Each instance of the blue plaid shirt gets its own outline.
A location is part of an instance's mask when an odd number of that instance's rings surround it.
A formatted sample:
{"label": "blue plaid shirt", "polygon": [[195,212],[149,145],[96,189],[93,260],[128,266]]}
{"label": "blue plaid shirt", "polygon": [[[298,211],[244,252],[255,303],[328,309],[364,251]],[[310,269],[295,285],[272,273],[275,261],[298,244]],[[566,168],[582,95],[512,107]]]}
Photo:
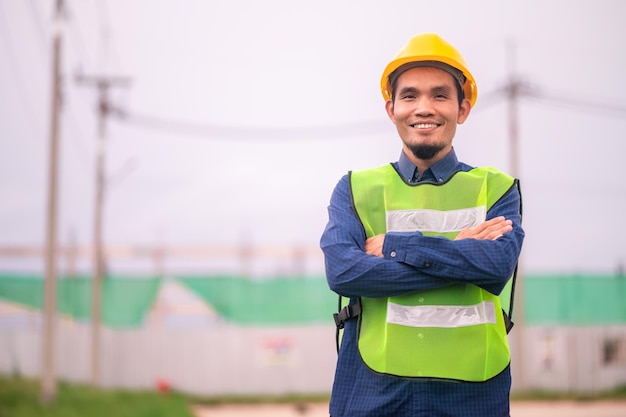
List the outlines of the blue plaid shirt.
{"label": "blue plaid shirt", "polygon": [[[386,297],[444,286],[451,281],[470,282],[496,294],[500,293],[506,282],[502,278],[512,274],[521,250],[524,234],[521,227],[520,196],[517,192],[508,193],[487,212],[487,219],[502,216],[513,221],[513,230],[496,241],[469,239],[456,241],[424,236],[420,232],[406,233],[386,233],[382,258],[368,255],[364,252],[365,234],[352,203],[348,176],[344,175],[336,186],[328,208],[329,220],[321,238],[321,247],[325,256],[327,280],[331,289],[342,296],[350,297],[353,304],[358,296],[374,297]],[[508,417],[511,379],[509,366],[496,377],[482,383],[469,383],[421,379],[404,379],[373,373],[362,361],[358,352],[356,336],[357,320],[349,320],[345,326],[338,358],[330,405],[331,417],[417,417],[461,416],[474,417]],[[471,170],[470,165],[459,162],[453,150],[423,173],[419,173],[415,165],[402,153],[398,162],[393,164],[404,179],[410,182],[428,181],[443,182],[455,172]]]}

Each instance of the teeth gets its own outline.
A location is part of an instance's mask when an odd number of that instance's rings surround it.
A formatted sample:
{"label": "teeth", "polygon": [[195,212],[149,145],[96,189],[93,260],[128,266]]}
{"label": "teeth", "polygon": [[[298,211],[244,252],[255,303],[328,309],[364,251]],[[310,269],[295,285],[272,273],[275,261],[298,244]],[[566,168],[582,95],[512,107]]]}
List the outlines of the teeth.
{"label": "teeth", "polygon": [[422,129],[434,128],[438,125],[431,123],[421,123],[417,124],[412,125],[417,128]]}

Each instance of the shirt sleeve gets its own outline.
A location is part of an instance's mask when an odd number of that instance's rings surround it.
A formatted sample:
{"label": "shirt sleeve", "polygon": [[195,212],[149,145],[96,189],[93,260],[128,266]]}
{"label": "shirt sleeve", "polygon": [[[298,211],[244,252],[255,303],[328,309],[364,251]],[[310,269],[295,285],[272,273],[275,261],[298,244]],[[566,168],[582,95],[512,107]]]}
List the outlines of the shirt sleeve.
{"label": "shirt sleeve", "polygon": [[514,187],[487,212],[487,219],[503,216],[512,222],[513,230],[494,240],[463,239],[456,241],[442,237],[424,236],[420,233],[387,233],[384,241],[383,254],[385,259],[409,265],[419,270],[424,270],[433,276],[442,278],[453,282],[474,284],[494,294],[500,293],[512,275],[520,254],[524,236],[524,232],[521,226],[521,198],[518,187]]}
{"label": "shirt sleeve", "polygon": [[[428,268],[417,268],[409,263],[391,257],[392,250],[388,248],[387,255],[383,258],[365,253],[365,233],[353,207],[349,189],[349,180],[347,174],[338,183],[333,192],[328,210],[329,219],[321,238],[320,245],[324,254],[327,280],[331,290],[345,297],[357,297],[362,296],[374,298],[398,295],[410,292],[435,288],[450,284],[450,280],[431,274]],[[399,240],[393,246],[405,244]],[[401,254],[408,255],[408,252],[402,251]]]}

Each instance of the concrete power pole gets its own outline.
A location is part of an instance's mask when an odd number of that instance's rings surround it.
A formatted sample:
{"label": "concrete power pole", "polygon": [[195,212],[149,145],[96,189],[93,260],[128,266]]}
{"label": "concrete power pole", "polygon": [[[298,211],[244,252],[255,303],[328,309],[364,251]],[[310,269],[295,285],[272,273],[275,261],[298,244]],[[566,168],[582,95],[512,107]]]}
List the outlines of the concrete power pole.
{"label": "concrete power pole", "polygon": [[62,28],[63,0],[57,0],[52,45],[53,52],[51,116],[48,185],[45,269],[43,329],[42,342],[42,367],[40,401],[45,404],[55,401],[57,392],[55,357],[56,338],[57,282],[56,284],[57,246],[58,167],[58,153],[60,109],[60,98],[61,94],[60,79]]}
{"label": "concrete power pole", "polygon": [[76,83],[97,87],[99,94],[98,111],[99,115],[98,130],[98,142],[96,148],[96,187],[94,213],[94,220],[92,266],[93,270],[92,277],[92,284],[91,345],[92,349],[91,360],[91,382],[94,387],[100,386],[100,344],[101,317],[102,279],[104,271],[104,262],[102,238],[103,210],[105,191],[105,171],[106,139],[107,135],[106,126],[107,119],[113,110],[108,97],[109,89],[115,86],[127,86],[130,82],[128,78],[98,77],[87,77],[77,74]]}
{"label": "concrete power pole", "polygon": [[[519,137],[518,104],[519,98],[523,95],[529,94],[530,87],[516,75],[516,47],[513,40],[508,40],[507,45],[507,59],[509,79],[505,89],[508,105],[509,147],[509,174],[515,178],[520,178],[519,161]],[[518,390],[525,390],[527,386],[525,355],[524,347],[525,331],[524,292],[524,284],[521,257],[518,263],[518,269],[514,291],[515,297],[513,316],[515,336],[515,359],[512,366],[516,369],[512,373],[514,386]]]}

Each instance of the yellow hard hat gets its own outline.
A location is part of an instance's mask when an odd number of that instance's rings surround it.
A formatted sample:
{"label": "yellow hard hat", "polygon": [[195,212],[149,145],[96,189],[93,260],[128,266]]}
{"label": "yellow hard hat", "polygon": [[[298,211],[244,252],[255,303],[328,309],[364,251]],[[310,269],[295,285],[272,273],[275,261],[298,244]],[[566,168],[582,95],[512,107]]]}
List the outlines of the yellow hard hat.
{"label": "yellow hard hat", "polygon": [[390,100],[392,91],[390,77],[398,68],[406,64],[430,61],[435,64],[433,66],[442,68],[436,63],[443,63],[463,73],[461,79],[455,76],[462,86],[465,97],[469,100],[472,108],[477,98],[477,86],[474,78],[467,68],[464,59],[461,55],[453,46],[436,34],[432,33],[424,33],[412,37],[391,62],[386,66],[381,79],[381,91],[385,101]]}

